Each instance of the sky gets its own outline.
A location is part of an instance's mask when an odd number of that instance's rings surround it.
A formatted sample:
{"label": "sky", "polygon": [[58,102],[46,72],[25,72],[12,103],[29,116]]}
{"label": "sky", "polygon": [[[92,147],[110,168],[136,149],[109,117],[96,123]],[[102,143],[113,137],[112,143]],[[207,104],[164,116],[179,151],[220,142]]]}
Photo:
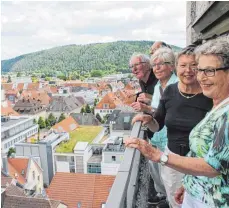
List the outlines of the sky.
{"label": "sky", "polygon": [[85,44],[103,42],[111,42],[119,40],[147,40],[154,41],[161,40],[177,46],[184,47],[186,43],[186,1],[90,1],[58,1],[36,1],[6,1],[1,3],[1,60],[12,58],[24,54],[60,46],[74,44]]}

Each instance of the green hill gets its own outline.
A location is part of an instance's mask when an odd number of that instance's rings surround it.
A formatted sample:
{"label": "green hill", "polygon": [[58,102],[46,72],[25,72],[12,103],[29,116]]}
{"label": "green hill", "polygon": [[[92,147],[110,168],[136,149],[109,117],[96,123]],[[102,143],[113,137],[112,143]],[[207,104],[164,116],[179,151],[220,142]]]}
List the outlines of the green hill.
{"label": "green hill", "polygon": [[[8,72],[35,72],[53,74],[57,74],[61,72],[69,72],[76,71],[80,72],[84,71],[85,72],[93,70],[127,72],[129,71],[128,66],[128,61],[131,55],[135,52],[139,52],[149,54],[149,49],[153,42],[154,41],[116,41],[118,42],[104,43],[99,43],[84,45],[71,45],[63,46],[19,56],[12,59],[6,60],[1,61],[1,69],[3,73]],[[181,48],[174,46],[172,46],[175,51],[179,50]]]}

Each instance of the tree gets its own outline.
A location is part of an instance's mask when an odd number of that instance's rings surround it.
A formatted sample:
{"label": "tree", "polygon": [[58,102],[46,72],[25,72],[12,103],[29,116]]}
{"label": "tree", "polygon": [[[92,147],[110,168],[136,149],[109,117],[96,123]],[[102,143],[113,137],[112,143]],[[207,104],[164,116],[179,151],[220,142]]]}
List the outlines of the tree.
{"label": "tree", "polygon": [[91,113],[91,109],[89,105],[87,104],[85,108],[85,112],[87,113]]}
{"label": "tree", "polygon": [[65,113],[61,113],[60,117],[59,118],[58,123],[65,119],[66,118],[64,114]]}
{"label": "tree", "polygon": [[34,117],[33,122],[35,124],[37,124],[37,121]]}
{"label": "tree", "polygon": [[97,105],[98,101],[99,100],[95,98],[94,103],[94,107]]}
{"label": "tree", "polygon": [[21,77],[21,72],[17,72],[17,76],[16,74],[17,77]]}
{"label": "tree", "polygon": [[96,116],[97,120],[102,123],[102,119],[99,113],[97,113]]}
{"label": "tree", "polygon": [[42,129],[46,127],[44,119],[41,117],[39,117],[38,122],[39,128]]}
{"label": "tree", "polygon": [[31,79],[33,83],[37,83],[38,82],[38,78],[36,76],[32,76]]}
{"label": "tree", "polygon": [[12,82],[11,77],[12,76],[8,76],[8,78],[7,83],[11,83]]}
{"label": "tree", "polygon": [[56,123],[56,119],[52,113],[50,113],[48,117],[48,120],[50,124],[50,126],[54,126]]}
{"label": "tree", "polygon": [[46,128],[50,129],[49,128],[51,127],[50,123],[48,119],[45,119]]}
{"label": "tree", "polygon": [[51,81],[51,77],[45,77],[45,81]]}
{"label": "tree", "polygon": [[9,157],[14,153],[16,153],[15,148],[11,148],[13,147],[9,148],[7,155],[7,157]]}
{"label": "tree", "polygon": [[103,72],[100,70],[92,70],[91,73],[91,77],[102,77],[103,76]]}
{"label": "tree", "polygon": [[91,107],[91,113],[94,114],[94,107]]}
{"label": "tree", "polygon": [[85,113],[85,109],[86,108],[82,107],[80,113]]}
{"label": "tree", "polygon": [[38,135],[37,140],[40,141],[40,128],[38,128]]}
{"label": "tree", "polygon": [[106,114],[103,118],[103,122],[105,123],[109,117],[110,115],[111,114]]}

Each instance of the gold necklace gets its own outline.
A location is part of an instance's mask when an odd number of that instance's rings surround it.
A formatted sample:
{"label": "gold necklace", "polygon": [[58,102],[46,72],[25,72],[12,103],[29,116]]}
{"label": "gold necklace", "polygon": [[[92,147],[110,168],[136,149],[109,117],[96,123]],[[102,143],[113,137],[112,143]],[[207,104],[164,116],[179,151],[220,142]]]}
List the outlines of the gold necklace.
{"label": "gold necklace", "polygon": [[178,90],[180,94],[180,95],[188,99],[190,99],[194,97],[198,94],[200,93],[193,94],[195,95],[188,96],[184,95],[180,90],[178,86]]}

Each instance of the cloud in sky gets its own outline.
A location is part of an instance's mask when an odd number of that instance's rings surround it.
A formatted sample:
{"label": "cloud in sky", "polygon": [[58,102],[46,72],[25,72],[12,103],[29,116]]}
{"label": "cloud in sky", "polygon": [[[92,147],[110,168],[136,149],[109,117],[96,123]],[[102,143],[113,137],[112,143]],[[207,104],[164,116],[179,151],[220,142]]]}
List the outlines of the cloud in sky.
{"label": "cloud in sky", "polygon": [[120,40],[162,40],[170,44],[176,45],[181,47],[185,46],[186,33],[185,31],[186,27],[185,23],[186,19],[186,2],[181,1],[149,2],[133,2],[129,1],[123,2],[98,1],[88,2],[84,1],[76,2],[56,2],[44,2],[46,1],[36,2],[30,1],[24,2],[15,1],[11,2],[2,2],[1,15],[2,32],[1,36],[2,40],[2,60],[10,58],[27,53],[33,52],[59,46],[73,44],[84,44],[102,42],[110,42]]}

